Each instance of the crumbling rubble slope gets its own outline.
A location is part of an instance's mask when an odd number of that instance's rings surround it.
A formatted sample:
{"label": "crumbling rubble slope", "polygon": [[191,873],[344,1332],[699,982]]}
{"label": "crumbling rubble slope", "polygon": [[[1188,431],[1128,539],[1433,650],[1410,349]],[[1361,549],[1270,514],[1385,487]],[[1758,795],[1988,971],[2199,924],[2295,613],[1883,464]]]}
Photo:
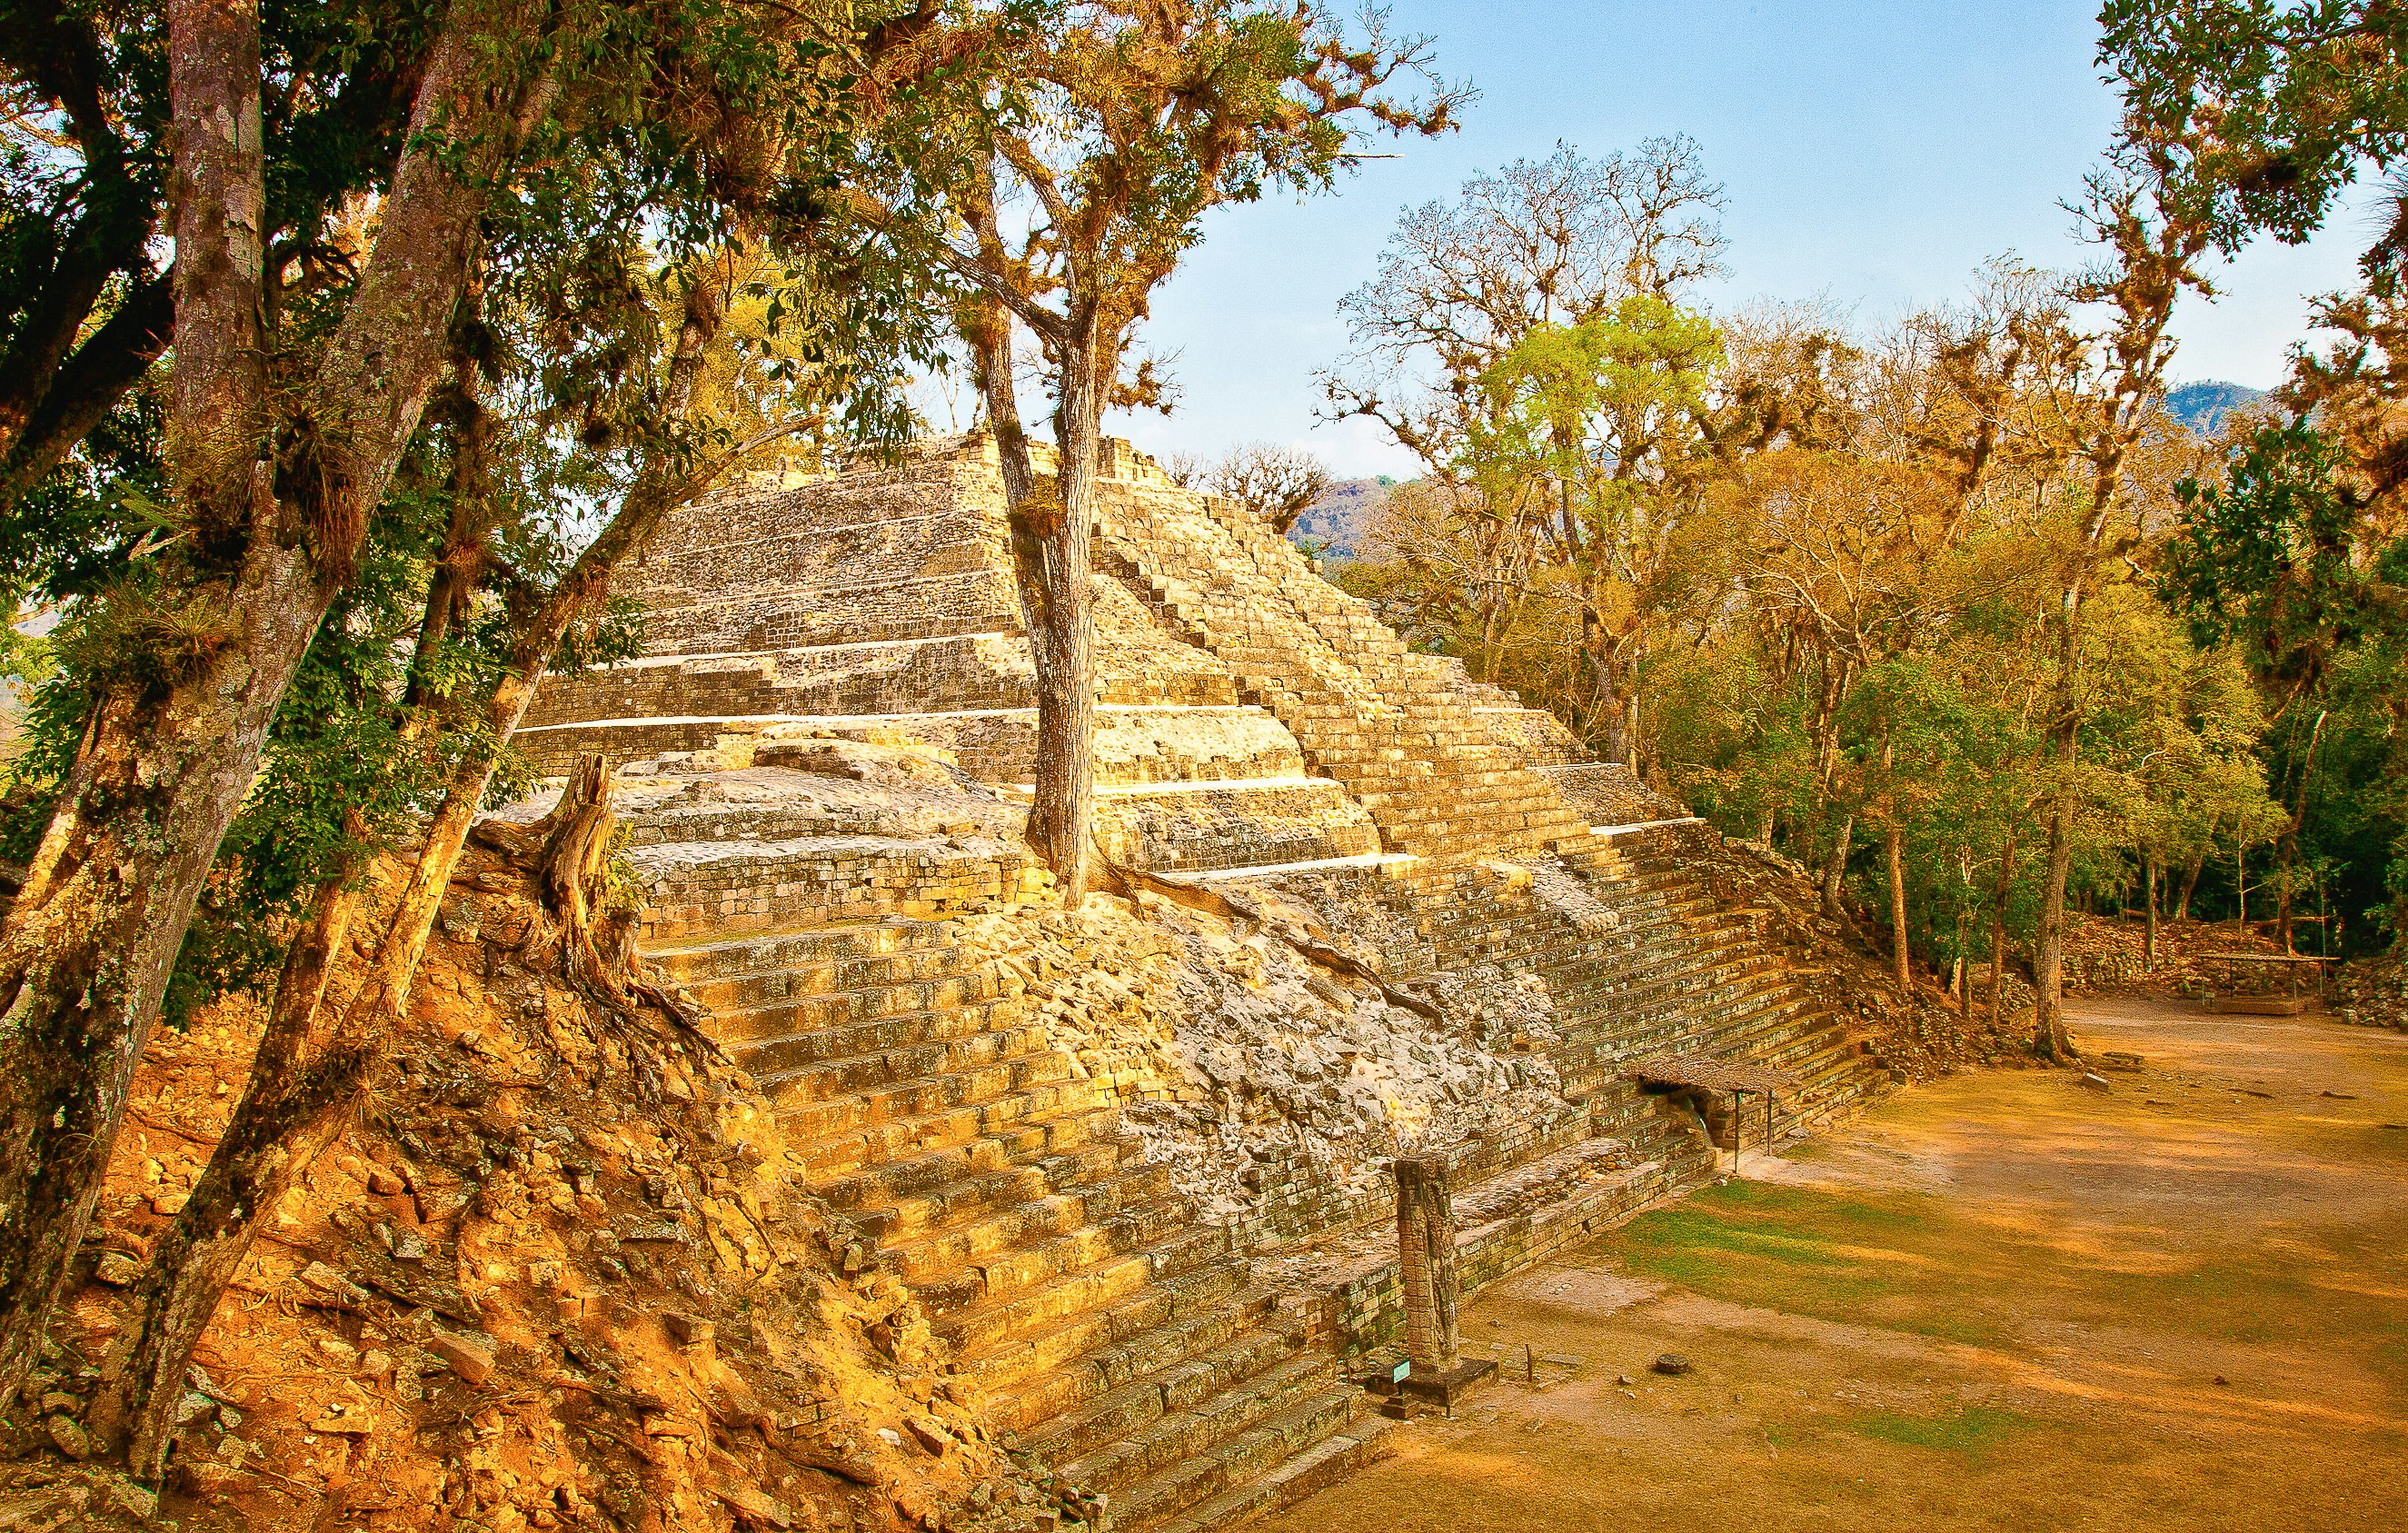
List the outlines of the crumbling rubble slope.
{"label": "crumbling rubble slope", "polygon": [[[536,910],[522,872],[480,850],[456,881],[418,986],[398,1077],[274,1215],[204,1339],[160,1512],[190,1529],[620,1527],[651,1530],[964,1527],[1024,1522],[1010,1467],[983,1439],[967,1386],[939,1360],[912,1300],[894,1278],[861,1268],[801,1189],[767,1105],[706,1040],[656,1011],[624,1016],[576,993],[529,951]],[[0,1523],[25,1527],[100,1527],[154,1510],[139,1490],[111,1479],[81,1417],[120,1323],[124,1290],[232,1110],[256,1032],[253,1009],[231,1002],[204,1012],[183,1036],[163,1033],[146,1061],[76,1291],[13,1432],[32,1454],[0,1469]]]}

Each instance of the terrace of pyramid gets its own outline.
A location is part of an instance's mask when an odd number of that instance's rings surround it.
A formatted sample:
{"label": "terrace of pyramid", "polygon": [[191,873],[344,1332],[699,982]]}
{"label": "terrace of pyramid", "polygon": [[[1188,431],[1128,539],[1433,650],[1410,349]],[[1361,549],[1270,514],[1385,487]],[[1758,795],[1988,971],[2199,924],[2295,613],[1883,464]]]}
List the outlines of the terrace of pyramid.
{"label": "terrace of pyramid", "polygon": [[619,587],[648,609],[648,654],[547,683],[517,744],[552,774],[594,751],[613,762],[651,954],[708,1010],[714,1033],[776,1106],[818,1193],[855,1232],[847,1269],[884,1268],[907,1282],[991,1431],[1042,1466],[1070,1513],[1120,1529],[1211,1529],[1286,1505],[1378,1454],[1389,1422],[1348,1376],[1348,1361],[1392,1340],[1400,1302],[1384,1159],[1403,1148],[1448,1155],[1466,1286],[1528,1266],[1715,1174],[1736,1126],[1719,1099],[1638,1078],[1637,1062],[1675,1056],[1763,1067],[1796,1082],[1772,1104],[1774,1134],[1813,1132],[1895,1079],[1859,1019],[1829,1006],[1719,867],[1722,838],[1620,767],[1598,763],[1555,718],[1416,652],[1240,506],[1179,488],[1124,443],[1108,443],[1096,526],[1097,842],[1109,862],[1151,875],[1065,911],[1021,838],[1036,701],[992,444],[978,436],[922,443],[901,464],[737,490],[683,510]]}

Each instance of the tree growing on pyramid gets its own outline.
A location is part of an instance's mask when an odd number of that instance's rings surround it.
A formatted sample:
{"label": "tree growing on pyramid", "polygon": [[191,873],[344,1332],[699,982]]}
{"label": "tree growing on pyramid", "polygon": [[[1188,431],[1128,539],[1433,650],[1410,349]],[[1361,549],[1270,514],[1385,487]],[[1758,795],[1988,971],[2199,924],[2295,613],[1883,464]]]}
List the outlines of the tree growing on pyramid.
{"label": "tree growing on pyramid", "polygon": [[[1430,76],[1426,41],[1390,38],[1376,9],[1351,27],[1312,0],[1102,0],[1097,3],[981,6],[944,44],[986,78],[924,116],[895,118],[896,178],[887,195],[855,201],[864,222],[919,252],[960,286],[955,322],[999,459],[1039,697],[1035,789],[1027,837],[1073,904],[1089,882],[1095,678],[1089,605],[1090,550],[1102,412],[1108,408],[1166,404],[1161,380],[1133,345],[1154,294],[1199,238],[1206,211],[1279,189],[1302,193],[1327,188],[1370,134],[1446,132],[1463,97]],[[1040,478],[1029,451],[1015,379],[1015,337],[1025,328],[1050,398],[1058,470]],[[1427,87],[1418,98],[1399,89],[1408,80]]]}

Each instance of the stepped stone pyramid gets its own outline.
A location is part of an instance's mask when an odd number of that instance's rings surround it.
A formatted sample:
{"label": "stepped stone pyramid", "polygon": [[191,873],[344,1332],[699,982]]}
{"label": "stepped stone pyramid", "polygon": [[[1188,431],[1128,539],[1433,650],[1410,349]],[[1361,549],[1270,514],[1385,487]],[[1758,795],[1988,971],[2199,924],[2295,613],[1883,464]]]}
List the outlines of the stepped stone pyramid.
{"label": "stepped stone pyramid", "polygon": [[[649,654],[547,683],[516,743],[548,772],[595,750],[620,765],[651,953],[710,1008],[717,1032],[777,1104],[824,1198],[854,1223],[868,1256],[902,1275],[982,1390],[988,1421],[1050,1467],[1071,1514],[1120,1529],[1211,1529],[1286,1505],[1380,1452],[1383,1426],[1340,1361],[1395,1334],[1400,1306],[1388,1206],[1376,1190],[1338,1185],[1306,1156],[1257,1158],[1242,1214],[1209,1220],[1128,1127],[1143,1073],[1100,1069],[1057,1024],[1043,943],[1000,955],[967,935],[996,912],[1041,909],[1047,881],[1018,841],[1016,803],[1031,776],[1035,707],[992,445],[976,437],[924,443],[902,465],[738,490],[681,511],[618,588],[649,609]],[[1416,652],[1239,506],[1181,489],[1123,443],[1108,443],[1096,531],[1098,837],[1114,861],[1198,883],[1278,896],[1357,943],[1394,994],[1439,996],[1449,976],[1489,972],[1542,993],[1554,1024],[1540,1041],[1551,1104],[1451,1146],[1465,1282],[1490,1282],[1712,1174],[1716,1155],[1699,1103],[1625,1078],[1633,1061],[1675,1053],[1779,1068],[1799,1082],[1772,1127],[1803,1133],[1890,1081],[1888,1072],[1698,869],[1717,837],[1621,768],[1596,763],[1554,718]]]}

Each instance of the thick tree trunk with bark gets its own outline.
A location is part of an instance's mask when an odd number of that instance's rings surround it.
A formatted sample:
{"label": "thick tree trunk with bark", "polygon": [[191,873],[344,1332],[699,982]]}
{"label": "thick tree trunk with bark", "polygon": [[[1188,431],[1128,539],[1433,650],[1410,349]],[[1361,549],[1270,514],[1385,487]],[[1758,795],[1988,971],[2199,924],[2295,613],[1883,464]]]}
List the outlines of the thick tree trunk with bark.
{"label": "thick tree trunk with bark", "polygon": [[1083,897],[1089,875],[1093,780],[1092,745],[1095,696],[1090,596],[1091,540],[1101,404],[1095,327],[1091,322],[1061,351],[1055,422],[1059,455],[1058,503],[1049,507],[1039,497],[1014,523],[1015,544],[1025,547],[1020,566],[1037,576],[1028,594],[1039,705],[1034,791],[1027,838],[1050,865],[1066,906],[1076,906]]}
{"label": "thick tree trunk with bark", "polygon": [[[1091,306],[1074,302],[1068,319],[1006,298],[1012,287],[1011,263],[996,224],[992,198],[993,165],[984,176],[989,193],[967,209],[979,247],[978,262],[960,265],[985,289],[958,320],[997,449],[1016,576],[1036,678],[1038,718],[1032,800],[1025,838],[1052,870],[1066,905],[1082,900],[1091,870],[1095,683],[1090,606],[1092,531],[1106,351],[1102,323]],[[1012,373],[1012,328],[1015,310],[1044,328],[1054,358],[1057,473],[1051,486],[1039,483],[1020,413]]]}
{"label": "thick tree trunk with bark", "polygon": [[445,325],[466,279],[490,174],[505,163],[549,95],[530,83],[499,89],[487,64],[494,36],[527,30],[497,11],[464,10],[481,35],[451,34],[436,48],[363,281],[294,418],[295,440],[272,494],[255,412],[262,398],[257,220],[259,48],[255,9],[193,0],[171,19],[171,73],[179,121],[177,175],[183,202],[214,198],[216,208],[179,210],[176,378],[169,390],[172,468],[201,553],[238,554],[231,581],[200,578],[175,589],[165,685],[123,683],[103,693],[0,946],[0,1400],[13,1399],[83,1232],[183,934],[224,830],[251,781],[276,709],[336,588],[346,576],[441,363]]}
{"label": "thick tree trunk with bark", "polygon": [[322,609],[298,550],[258,548],[232,596],[242,613],[236,637],[158,697],[123,690],[103,698],[0,940],[0,974],[9,1000],[0,1029],[0,1401],[13,1397],[87,1222],[181,940],[218,844],[248,789],[284,683],[295,669]]}
{"label": "thick tree trunk with bark", "polygon": [[[142,1479],[158,1479],[189,1359],[261,1223],[347,1122],[351,1107],[373,1087],[405,1016],[411,988],[444,895],[491,781],[494,759],[474,753],[458,763],[409,874],[394,899],[366,980],[347,1006],[330,1039],[304,1049],[318,1033],[327,967],[343,938],[355,895],[322,890],[316,921],[290,954],[274,1017],[256,1055],[246,1095],[183,1210],[152,1257],[137,1294],[138,1317],[122,1340],[101,1425],[130,1426],[129,1462]],[[667,511],[698,494],[711,476],[675,480],[662,455],[648,465],[626,502],[522,626],[482,714],[487,738],[506,740],[522,720],[569,626],[599,606],[612,570],[647,539]],[[582,762],[539,840],[547,905],[566,914],[571,976],[625,1005],[625,987],[610,982],[595,943],[590,895],[608,852],[608,772],[598,755]],[[691,282],[664,395],[669,424],[683,420],[726,296],[722,269]],[[438,584],[429,597],[429,622],[451,597]]]}
{"label": "thick tree trunk with bark", "polygon": [[[318,622],[314,574],[301,551],[256,537],[230,586],[176,591],[193,643],[166,657],[166,684],[107,683],[0,939],[0,977],[8,1007],[0,1028],[0,1407],[13,1399],[83,1232],[184,930],[217,846],[249,783],[279,696]],[[170,386],[167,444],[178,494],[196,536],[208,541],[265,511],[266,468],[260,456],[265,358],[261,333],[263,180],[258,11],[243,0],[179,0],[169,15],[169,86],[178,121],[177,338],[183,362]]]}
{"label": "thick tree trunk with bark", "polygon": [[2176,921],[2183,922],[2189,920],[2189,907],[2206,860],[2202,854],[2190,859],[2186,867],[2184,878],[2180,886],[2173,916]]}
{"label": "thick tree trunk with bark", "polygon": [[94,1404],[91,1424],[113,1438],[123,1426],[133,1428],[132,1468],[141,1478],[156,1481],[192,1352],[247,1254],[263,1216],[273,1211],[294,1178],[313,1162],[340,1119],[334,1110],[348,1098],[357,1057],[335,1060],[308,1048],[325,992],[358,905],[359,894],[339,877],[320,887],[308,924],[289,949],[268,1021],[257,1049],[249,1087],[192,1194],[151,1254],[150,1263],[131,1296],[137,1320],[104,1366],[105,1393]]}

